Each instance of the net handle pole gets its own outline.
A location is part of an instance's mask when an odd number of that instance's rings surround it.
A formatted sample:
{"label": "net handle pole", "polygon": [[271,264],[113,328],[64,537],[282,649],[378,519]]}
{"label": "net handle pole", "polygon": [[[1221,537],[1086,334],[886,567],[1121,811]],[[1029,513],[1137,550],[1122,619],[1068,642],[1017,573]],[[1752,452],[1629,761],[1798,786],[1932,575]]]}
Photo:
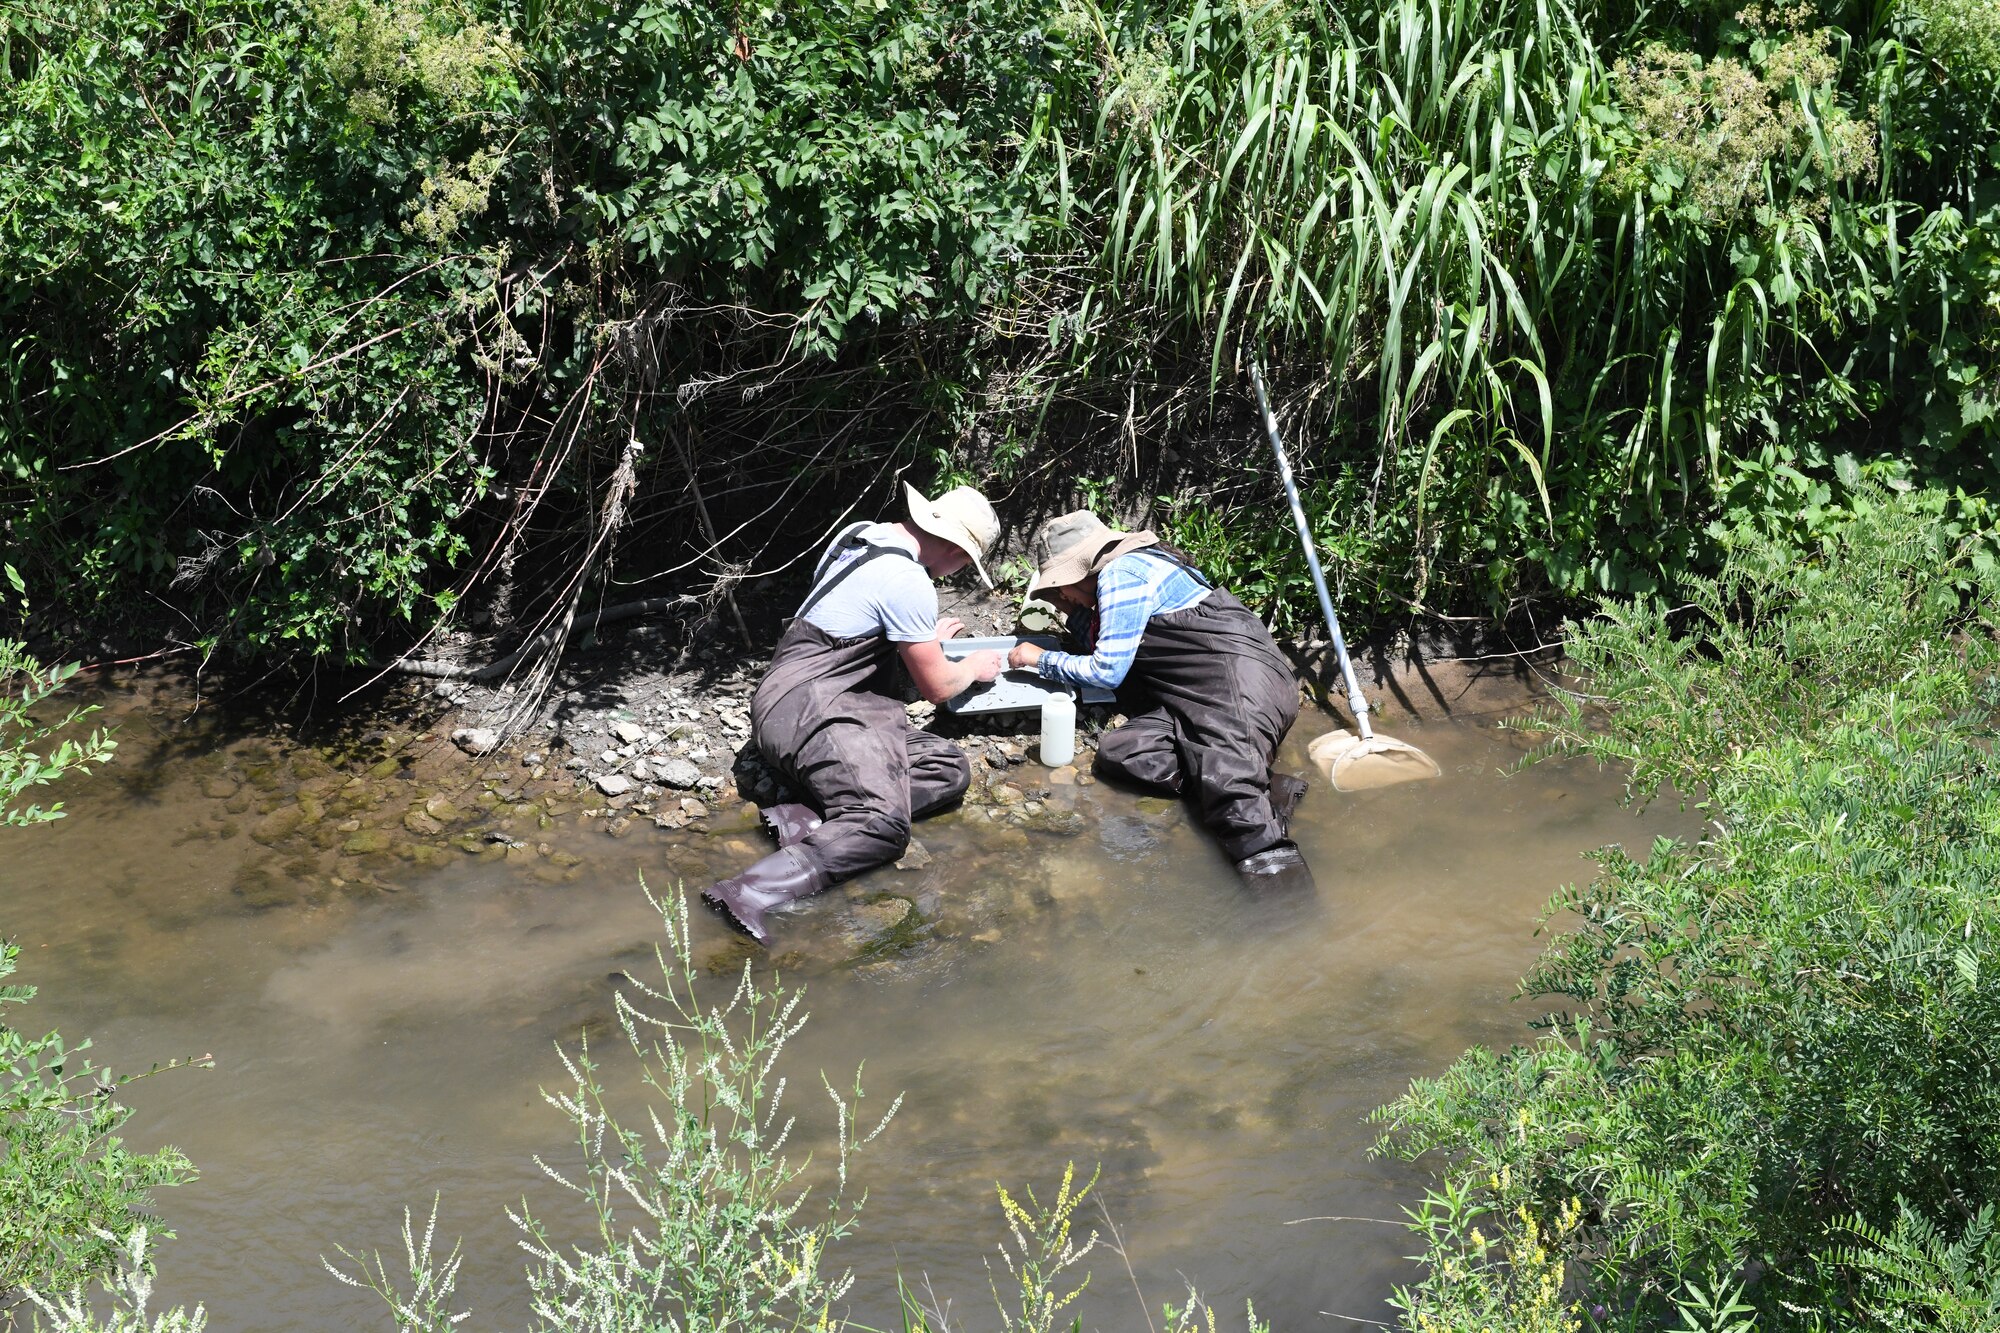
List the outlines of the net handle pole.
{"label": "net handle pole", "polygon": [[1369,707],[1356,678],[1338,619],[1331,600],[1312,538],[1310,528],[1280,436],[1275,416],[1269,403],[1258,363],[1252,360],[1250,371],[1265,429],[1271,444],[1317,595],[1330,633],[1347,690],[1348,703],[1362,740],[1372,740],[1373,734],[1368,717]]}

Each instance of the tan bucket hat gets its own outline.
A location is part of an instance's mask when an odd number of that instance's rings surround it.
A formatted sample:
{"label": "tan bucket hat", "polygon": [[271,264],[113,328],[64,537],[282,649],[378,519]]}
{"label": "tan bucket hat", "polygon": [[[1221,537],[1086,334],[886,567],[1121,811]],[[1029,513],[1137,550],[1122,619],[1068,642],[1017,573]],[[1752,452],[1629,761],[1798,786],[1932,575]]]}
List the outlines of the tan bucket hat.
{"label": "tan bucket hat", "polygon": [[1000,524],[993,507],[979,491],[967,486],[956,487],[942,494],[934,501],[928,500],[912,485],[905,483],[906,499],[911,521],[927,533],[957,545],[967,553],[980,578],[989,589],[994,586],[983,565],[983,557],[998,539]]}
{"label": "tan bucket hat", "polygon": [[1039,567],[1027,593],[1030,599],[1046,588],[1066,586],[1098,572],[1116,558],[1137,549],[1158,544],[1159,538],[1152,532],[1122,533],[1108,527],[1089,510],[1079,510],[1048,520],[1036,535],[1035,546]]}

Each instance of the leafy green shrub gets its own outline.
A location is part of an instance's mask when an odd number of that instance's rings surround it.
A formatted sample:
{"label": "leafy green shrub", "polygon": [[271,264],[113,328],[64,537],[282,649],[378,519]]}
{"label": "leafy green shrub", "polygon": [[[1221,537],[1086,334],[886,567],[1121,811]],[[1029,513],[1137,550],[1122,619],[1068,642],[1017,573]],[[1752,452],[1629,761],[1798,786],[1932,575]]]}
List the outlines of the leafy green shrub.
{"label": "leafy green shrub", "polygon": [[[67,1290],[91,1278],[112,1276],[126,1250],[149,1227],[160,1230],[147,1212],[152,1191],[193,1178],[188,1160],[171,1147],[147,1154],[130,1151],[116,1133],[132,1112],[117,1101],[114,1090],[140,1076],[115,1076],[84,1059],[90,1040],[69,1046],[57,1032],[31,1038],[0,1016],[0,1300],[26,1287],[48,1292]],[[0,986],[0,1014],[33,998],[32,987]],[[0,982],[15,971],[19,946],[0,941]],[[153,1071],[200,1062],[177,1061]]]}
{"label": "leafy green shrub", "polygon": [[[190,1163],[171,1147],[150,1154],[130,1152],[115,1133],[132,1113],[114,1094],[135,1076],[116,1076],[82,1058],[91,1042],[68,1045],[56,1031],[32,1038],[7,1020],[7,1008],[33,999],[33,987],[0,985],[0,1316],[23,1288],[57,1291],[117,1273],[122,1254],[135,1266],[144,1250],[152,1190],[192,1178]],[[51,721],[32,712],[76,672],[76,666],[45,669],[16,642],[0,639],[0,828],[46,823],[63,817],[61,803],[22,806],[17,798],[31,787],[45,785],[107,759],[117,746],[103,729],[47,747],[44,743],[96,709],[81,706]],[[15,972],[19,951],[17,944],[0,939],[0,983]],[[17,594],[23,594],[22,580],[11,566],[0,567]]]}
{"label": "leafy green shrub", "polygon": [[1934,1330],[1938,1333],[1977,1333],[2000,1326],[2000,1235],[1995,1234],[1993,1205],[1983,1204],[1962,1226],[1942,1227],[1906,1205],[1899,1208],[1893,1229],[1883,1229],[1856,1217],[1849,1223],[1858,1242],[1839,1256],[1862,1278],[1856,1304],[1881,1330]]}
{"label": "leafy green shrub", "polygon": [[1992,6],[1967,0],[1797,7],[1480,5],[945,0],[609,9],[563,0],[22,0],[6,14],[0,86],[0,341],[0,501],[24,566],[96,607],[155,593],[190,615],[204,644],[357,660],[431,627],[473,589],[507,601],[518,566],[543,581],[507,612],[541,615],[549,586],[592,592],[613,560],[728,583],[910,463],[956,482],[1098,473],[1156,492],[1243,530],[1215,543],[1284,621],[1311,621],[1308,590],[1272,559],[1284,524],[1229,386],[1249,353],[1267,357],[1308,480],[1330,495],[1363,621],[1474,604],[1501,613],[1524,597],[1652,591],[1719,558],[1709,521],[1742,509],[1783,522],[1878,462],[1979,495],[1995,477],[2000,308]]}
{"label": "leafy green shrub", "polygon": [[[1744,535],[1720,575],[1695,582],[1686,611],[1612,608],[1569,634],[1592,691],[1542,716],[1554,749],[1630,765],[1641,796],[1671,787],[1703,805],[1712,830],[1693,846],[1661,841],[1643,859],[1605,849],[1596,881],[1563,891],[1550,907],[1559,930],[1522,989],[1556,1006],[1539,1041],[1501,1054],[1477,1049],[1383,1110],[1385,1150],[1447,1153],[1448,1189],[1503,1217],[1523,1208],[1560,1246],[1575,1301],[1605,1327],[1667,1328],[1667,1321],[1798,1329],[1868,1327],[1868,1283],[1913,1270],[1856,1258],[1855,1235],[1876,1246],[1893,1231],[1903,1251],[1986,1253],[1968,1227],[2000,1183],[2000,1078],[1986,1052],[2000,1006],[2000,770],[1991,742],[2000,706],[2000,641],[1989,619],[2000,577],[1934,521],[1936,503],[1875,495],[1817,556]],[[1933,1294],[1941,1307],[1995,1279],[1973,1271]],[[1460,1277],[1433,1266],[1416,1300],[1439,1299]]]}

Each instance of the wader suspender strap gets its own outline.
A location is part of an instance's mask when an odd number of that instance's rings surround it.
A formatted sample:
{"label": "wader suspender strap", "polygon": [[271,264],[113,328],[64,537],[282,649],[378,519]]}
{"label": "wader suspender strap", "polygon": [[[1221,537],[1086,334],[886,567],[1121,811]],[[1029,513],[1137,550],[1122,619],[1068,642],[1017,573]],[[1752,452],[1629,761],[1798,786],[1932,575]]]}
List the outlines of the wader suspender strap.
{"label": "wader suspender strap", "polygon": [[[794,619],[803,618],[810,609],[859,569],[871,561],[884,556],[895,556],[915,560],[908,552],[897,548],[871,545],[863,542],[858,534],[865,524],[855,524],[827,552],[815,573],[815,586],[795,614]],[[846,566],[830,579],[820,582],[829,566],[841,552],[854,545],[870,545],[869,550]]]}

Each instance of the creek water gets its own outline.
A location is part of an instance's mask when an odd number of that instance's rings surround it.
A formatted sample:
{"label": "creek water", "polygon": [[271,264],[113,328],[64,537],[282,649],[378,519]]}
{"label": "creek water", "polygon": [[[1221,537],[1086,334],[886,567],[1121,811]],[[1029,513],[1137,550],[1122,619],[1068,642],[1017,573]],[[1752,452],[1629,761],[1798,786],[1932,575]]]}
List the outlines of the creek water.
{"label": "creek water", "polygon": [[[1592,872],[1585,851],[1691,829],[1667,801],[1636,817],[1618,804],[1621,775],[1570,761],[1511,771],[1531,740],[1494,724],[1529,701],[1528,686],[1496,676],[1395,728],[1439,759],[1440,780],[1353,796],[1314,784],[1296,826],[1320,884],[1315,909],[1253,901],[1181,807],[1094,785],[1049,787],[1037,800],[1060,824],[1022,829],[977,806],[920,826],[927,867],[881,871],[779,920],[779,960],[805,985],[812,1021],[786,1052],[799,1151],[826,1148],[832,1122],[818,1072],[843,1086],[863,1060],[873,1108],[905,1093],[902,1111],[854,1169],[868,1196],[859,1231],[835,1252],[856,1274],[852,1314],[894,1328],[896,1275],[949,1301],[953,1327],[988,1328],[1003,1225],[994,1186],[1052,1191],[1067,1161],[1091,1171],[1131,1264],[1100,1248],[1080,1310],[1088,1327],[1134,1329],[1193,1284],[1237,1327],[1246,1297],[1280,1330],[1380,1319],[1415,1240],[1388,1220],[1421,1194],[1422,1170],[1370,1157],[1368,1112],[1475,1044],[1522,1040],[1535,1010],[1512,991],[1537,949],[1533,923],[1552,891]],[[122,745],[115,762],[64,787],[69,819],[7,834],[0,928],[24,946],[19,981],[40,987],[26,1025],[94,1036],[96,1058],[120,1070],[210,1052],[216,1065],[133,1084],[132,1144],[180,1146],[201,1176],[158,1199],[177,1236],[158,1254],[163,1296],[206,1303],[220,1333],[391,1327],[377,1299],[334,1283],[318,1263],[338,1245],[399,1256],[401,1209],[439,1199],[439,1234],[465,1238],[461,1295],[475,1329],[524,1323],[523,1260],[505,1210],[526,1196],[540,1212],[558,1196],[531,1158],[569,1161],[567,1124],[537,1091],[565,1083],[553,1045],[589,1030],[612,1084],[628,1078],[610,1016],[618,973],[645,976],[661,929],[638,887],[734,870],[766,847],[742,807],[719,802],[708,833],[639,827],[609,838],[583,796],[529,808],[499,770],[483,783],[448,746],[405,735],[346,737],[328,758],[264,715],[225,701],[200,708],[180,681],[141,677],[101,688]],[[694,950],[725,994],[745,946],[697,906]],[[1286,745],[1295,768],[1324,720],[1307,714]],[[393,819],[434,838],[384,846]],[[1013,771],[1030,787],[1048,778],[1031,763]]]}

